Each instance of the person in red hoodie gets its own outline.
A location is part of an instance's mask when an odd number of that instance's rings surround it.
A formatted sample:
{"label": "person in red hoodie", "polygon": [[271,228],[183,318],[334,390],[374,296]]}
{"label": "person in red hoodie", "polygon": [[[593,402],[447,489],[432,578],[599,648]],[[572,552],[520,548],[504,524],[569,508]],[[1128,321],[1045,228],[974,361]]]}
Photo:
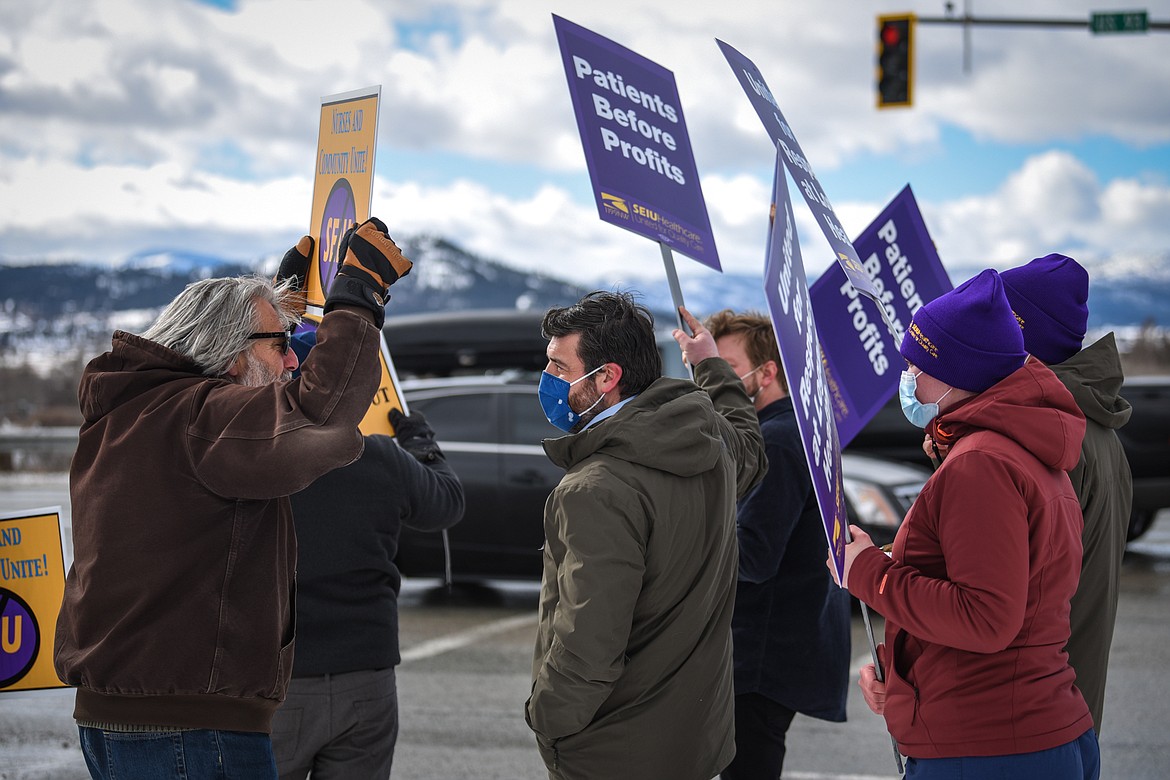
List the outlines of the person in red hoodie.
{"label": "person in red hoodie", "polygon": [[862,669],[860,684],[869,707],[884,718],[907,762],[905,778],[993,777],[1025,780],[1099,778],[1100,760],[1093,722],[1064,649],[1070,634],[1070,599],[1077,587],[1081,560],[1081,510],[1066,471],[1076,465],[1087,423],[1070,393],[1045,364],[1027,359],[1021,334],[996,271],[987,270],[918,310],[899,348],[908,365],[899,390],[905,416],[950,448],[947,457],[926,484],[898,532],[890,556],[875,547],[863,530],[851,525],[852,541],[846,546],[843,586],[886,618],[885,641],[878,651],[885,682],[880,682],[872,664]]}

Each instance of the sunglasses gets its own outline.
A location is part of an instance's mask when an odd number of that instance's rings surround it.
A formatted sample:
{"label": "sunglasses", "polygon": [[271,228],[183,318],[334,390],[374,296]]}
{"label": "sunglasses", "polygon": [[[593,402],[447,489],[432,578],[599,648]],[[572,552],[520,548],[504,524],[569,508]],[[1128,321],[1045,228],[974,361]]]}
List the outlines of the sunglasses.
{"label": "sunglasses", "polygon": [[267,339],[281,339],[280,349],[283,356],[288,354],[291,342],[291,337],[288,331],[277,331],[275,332],[259,332],[250,334],[247,338],[248,340]]}

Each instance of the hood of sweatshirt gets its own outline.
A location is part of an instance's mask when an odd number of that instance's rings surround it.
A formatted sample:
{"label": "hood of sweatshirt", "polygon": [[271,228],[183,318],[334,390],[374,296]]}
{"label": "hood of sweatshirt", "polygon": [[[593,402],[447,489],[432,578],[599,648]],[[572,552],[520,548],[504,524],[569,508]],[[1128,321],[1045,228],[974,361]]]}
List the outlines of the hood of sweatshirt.
{"label": "hood of sweatshirt", "polygon": [[696,476],[715,467],[724,446],[715,422],[716,413],[707,393],[691,381],[661,377],[631,400],[616,414],[578,433],[544,441],[544,448],[549,458],[558,466],[567,469],[595,454],[601,454],[684,477]]}
{"label": "hood of sweatshirt", "polygon": [[113,334],[111,350],[93,359],[88,365],[78,389],[79,406],[85,421],[93,423],[120,406],[161,385],[178,389],[176,374],[189,374],[191,383],[206,382],[207,378],[196,364],[178,353],[155,342],[127,332],[117,331]]}
{"label": "hood of sweatshirt", "polygon": [[1076,402],[1086,417],[1107,428],[1119,429],[1129,421],[1132,411],[1131,405],[1120,394],[1124,376],[1114,336],[1111,332],[1062,363],[1049,367],[1072,394]]}
{"label": "hood of sweatshirt", "polygon": [[946,411],[934,423],[945,438],[956,439],[978,430],[991,430],[1013,440],[1050,468],[1068,471],[1078,463],[1086,426],[1085,417],[1070,392],[1051,370],[1038,360],[1029,360],[1025,365],[1001,381],[964,403]]}

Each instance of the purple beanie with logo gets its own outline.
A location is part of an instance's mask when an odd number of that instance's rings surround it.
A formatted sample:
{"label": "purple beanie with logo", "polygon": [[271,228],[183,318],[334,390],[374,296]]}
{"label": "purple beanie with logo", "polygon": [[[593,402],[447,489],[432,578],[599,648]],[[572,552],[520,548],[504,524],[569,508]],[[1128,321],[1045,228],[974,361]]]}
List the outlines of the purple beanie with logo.
{"label": "purple beanie with logo", "polygon": [[1022,329],[1025,346],[1028,352],[1048,364],[1062,363],[1080,351],[1087,328],[1088,273],[1074,259],[1056,253],[1035,259],[1023,266],[1004,271],[1000,274],[1008,300]]}
{"label": "purple beanie with logo", "polygon": [[901,343],[900,352],[904,358],[930,376],[950,386],[973,392],[982,392],[1020,368],[1026,359],[1022,334],[1003,291],[1003,283],[995,270],[988,269],[918,309]]}

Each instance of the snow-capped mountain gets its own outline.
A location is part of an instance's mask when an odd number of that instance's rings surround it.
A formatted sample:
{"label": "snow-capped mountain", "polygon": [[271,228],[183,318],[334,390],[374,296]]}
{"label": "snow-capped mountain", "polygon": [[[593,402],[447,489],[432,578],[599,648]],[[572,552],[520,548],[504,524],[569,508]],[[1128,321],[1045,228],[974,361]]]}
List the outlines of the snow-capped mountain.
{"label": "snow-capped mountain", "polygon": [[[85,264],[0,265],[0,364],[44,364],[84,358],[106,348],[111,331],[118,328],[140,332],[185,285],[202,278],[249,273],[273,274],[280,256],[260,258],[250,267],[208,255],[162,248],[142,251],[116,266]],[[389,315],[494,308],[540,309],[573,302],[589,289],[609,289],[613,283],[602,278],[584,286],[547,275],[516,269],[499,260],[475,256],[445,238],[424,235],[403,241],[403,250],[419,267],[395,285]],[[1090,331],[1134,329],[1151,321],[1164,328],[1170,323],[1170,257],[1134,257],[1090,269]],[[682,279],[684,302],[695,315],[704,316],[723,308],[767,310],[760,278],[756,275],[705,272]],[[640,300],[660,316],[672,319],[673,305],[664,274],[648,273],[643,279],[623,282],[622,288],[639,293]],[[952,281],[957,283],[971,275],[963,269],[951,269]]]}
{"label": "snow-capped mountain", "polygon": [[[206,255],[154,248],[140,253],[115,266],[79,263],[0,265],[0,365],[29,364],[38,369],[86,358],[108,348],[110,334],[117,328],[140,333],[187,284],[204,278],[249,273],[273,274],[280,256],[259,259],[250,267]],[[543,308],[575,302],[587,289],[561,280],[517,270],[499,262],[474,256],[442,238],[421,237],[403,242],[403,249],[426,273],[413,273],[400,280],[393,289],[391,311],[398,314],[490,308]]]}

